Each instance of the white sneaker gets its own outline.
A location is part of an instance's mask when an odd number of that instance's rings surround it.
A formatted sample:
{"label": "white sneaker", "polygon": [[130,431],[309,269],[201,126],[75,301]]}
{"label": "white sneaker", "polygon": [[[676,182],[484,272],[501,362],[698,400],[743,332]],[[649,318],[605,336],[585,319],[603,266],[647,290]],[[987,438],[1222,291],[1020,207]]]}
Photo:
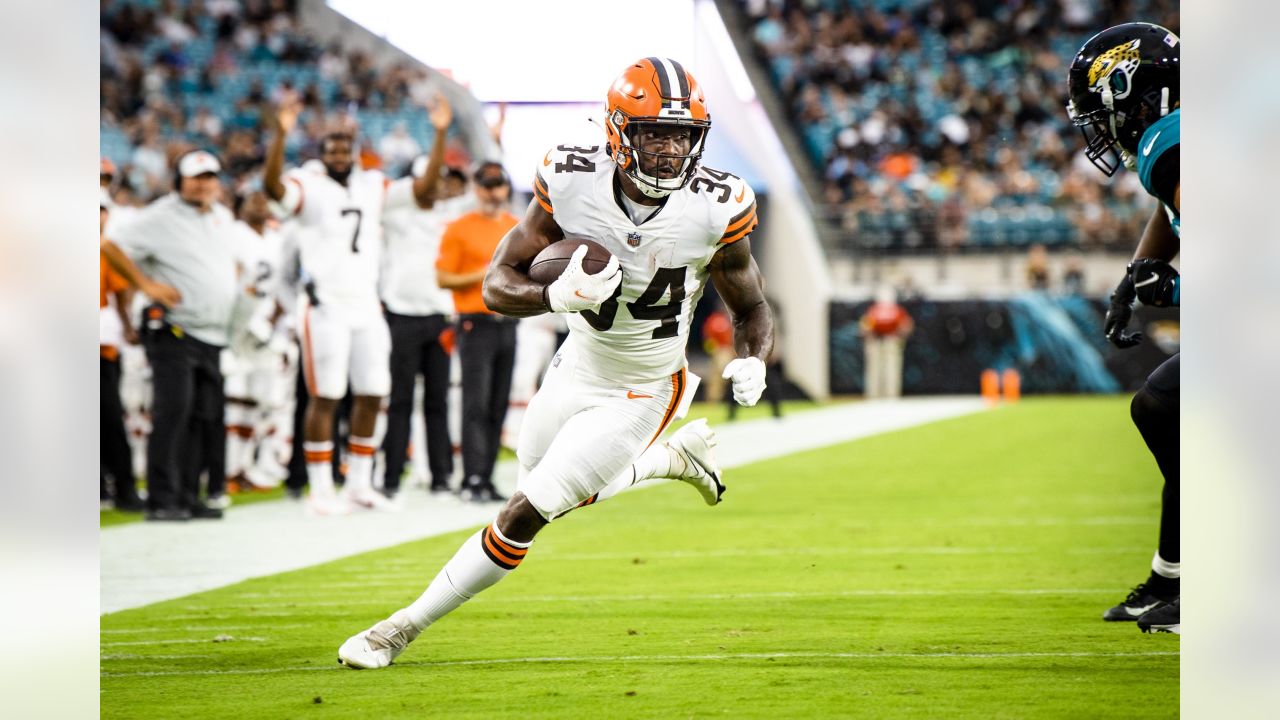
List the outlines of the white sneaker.
{"label": "white sneaker", "polygon": [[230,496],[224,493],[213,496],[207,497],[205,503],[206,507],[222,510],[228,509],[232,503]]}
{"label": "white sneaker", "polygon": [[320,516],[337,516],[350,514],[352,508],[344,500],[331,494],[319,494],[312,492],[306,496],[305,507],[309,514]]}
{"label": "white sneaker", "polygon": [[421,632],[412,624],[402,609],[370,628],[353,636],[341,645],[338,652],[338,663],[353,669],[377,669],[389,666]]}
{"label": "white sneaker", "polygon": [[715,458],[714,449],[717,443],[715,433],[707,424],[707,420],[703,418],[689,423],[680,428],[665,444],[684,459],[686,469],[683,474],[675,478],[694,486],[702,496],[707,505],[714,506],[720,502],[725,489],[720,479],[720,471]]}
{"label": "white sneaker", "polygon": [[345,488],[339,497],[353,509],[363,509],[384,512],[398,512],[402,509],[399,504],[393,501],[377,490],[371,489],[360,491],[350,491]]}
{"label": "white sneaker", "polygon": [[257,464],[247,470],[245,474],[250,483],[259,488],[272,489],[280,486],[288,476],[288,470],[284,467],[273,457],[260,458]]}

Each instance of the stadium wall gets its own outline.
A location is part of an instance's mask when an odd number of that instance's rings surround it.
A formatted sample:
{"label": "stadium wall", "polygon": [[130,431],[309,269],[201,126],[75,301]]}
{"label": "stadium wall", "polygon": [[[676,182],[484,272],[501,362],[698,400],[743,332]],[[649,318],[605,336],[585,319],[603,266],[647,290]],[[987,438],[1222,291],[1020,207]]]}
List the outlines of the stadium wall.
{"label": "stadium wall", "polygon": [[[1123,351],[1111,346],[1100,334],[1106,302],[1077,296],[1056,296],[1035,292],[1004,299],[947,301],[907,300],[900,303],[915,320],[915,331],[906,342],[903,364],[903,394],[977,394],[982,370],[1014,368],[1021,374],[1023,393],[1107,393],[1136,391],[1153,369],[1179,349],[1178,309],[1137,308],[1131,328],[1143,331],[1148,339],[1139,346]],[[864,392],[864,353],[859,321],[871,302],[836,302],[830,304],[830,384],[833,394],[856,394]]]}

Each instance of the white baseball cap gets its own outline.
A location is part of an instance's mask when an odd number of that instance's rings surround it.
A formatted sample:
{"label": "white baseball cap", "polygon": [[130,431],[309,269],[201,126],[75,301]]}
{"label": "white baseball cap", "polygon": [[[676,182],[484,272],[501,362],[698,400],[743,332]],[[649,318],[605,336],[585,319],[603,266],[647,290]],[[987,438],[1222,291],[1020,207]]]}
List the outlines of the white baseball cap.
{"label": "white baseball cap", "polygon": [[189,178],[209,173],[221,173],[221,166],[216,157],[206,151],[194,151],[184,156],[179,162],[178,169],[180,176]]}

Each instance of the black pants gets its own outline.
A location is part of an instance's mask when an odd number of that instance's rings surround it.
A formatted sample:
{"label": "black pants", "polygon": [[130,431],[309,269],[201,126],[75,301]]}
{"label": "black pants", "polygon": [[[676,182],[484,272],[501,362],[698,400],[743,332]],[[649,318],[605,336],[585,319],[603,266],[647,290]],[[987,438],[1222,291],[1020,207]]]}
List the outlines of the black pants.
{"label": "black pants", "polygon": [[445,486],[453,470],[452,444],[448,426],[448,402],[450,358],[440,341],[440,335],[449,326],[445,315],[409,316],[387,312],[386,317],[391,339],[391,384],[384,449],[386,466],[384,489],[393,491],[398,489],[407,458],[415,385],[418,374],[424,377],[423,411],[426,427],[426,449],[432,487]]}
{"label": "black pants", "polygon": [[[100,499],[113,498],[120,503],[133,504],[139,502],[133,470],[132,454],[124,421],[124,411],[119,392],[121,369],[119,361],[100,357]],[[108,492],[107,477],[113,481],[114,493]]]}
{"label": "black pants", "polygon": [[179,338],[166,329],[149,332],[144,345],[152,369],[154,394],[152,415],[153,427],[148,444],[147,486],[149,495],[148,504],[152,509],[194,507],[199,503],[199,474],[202,469],[208,469],[211,489],[219,491],[225,478],[225,443],[223,379],[219,367],[220,348],[187,336]]}
{"label": "black pants", "polygon": [[307,484],[306,464],[304,452],[305,432],[305,416],[309,398],[305,380],[304,362],[299,362],[296,378],[295,411],[293,421],[293,430],[291,454],[288,466],[288,476],[285,482],[286,488],[300,492]]}
{"label": "black pants", "polygon": [[1159,555],[1168,562],[1180,562],[1179,514],[1180,510],[1180,354],[1176,354],[1163,363],[1151,374],[1141,390],[1135,396],[1131,405],[1131,416],[1156,460],[1165,481],[1162,496],[1161,522],[1159,540]]}
{"label": "black pants", "polygon": [[503,316],[482,314],[468,314],[460,317],[457,345],[462,369],[462,451],[465,482],[474,483],[476,477],[484,486],[491,483],[493,470],[500,445],[501,431],[508,407],[515,356],[517,320]]}

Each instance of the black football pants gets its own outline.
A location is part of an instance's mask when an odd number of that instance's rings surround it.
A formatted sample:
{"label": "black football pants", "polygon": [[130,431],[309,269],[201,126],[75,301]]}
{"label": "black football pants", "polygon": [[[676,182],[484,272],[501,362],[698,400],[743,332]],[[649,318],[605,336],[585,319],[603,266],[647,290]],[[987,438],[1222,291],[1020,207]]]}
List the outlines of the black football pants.
{"label": "black football pants", "polygon": [[462,369],[462,449],[465,483],[477,477],[482,485],[491,485],[492,474],[500,444],[501,432],[508,407],[515,357],[517,320],[503,316],[483,314],[469,314],[460,316],[457,345]]}
{"label": "black football pants", "polygon": [[450,325],[444,315],[410,316],[387,312],[386,317],[391,339],[391,387],[384,444],[385,464],[385,489],[398,490],[407,457],[416,379],[420,373],[424,379],[423,413],[426,427],[426,452],[432,487],[445,486],[453,470],[453,451],[448,425],[448,396],[450,376],[450,357],[440,340],[441,334]]}
{"label": "black football pants", "polygon": [[188,336],[176,337],[168,328],[147,333],[145,347],[153,376],[152,430],[147,449],[147,473],[148,505],[153,509],[195,507],[199,502],[199,474],[202,469],[208,469],[211,490],[220,490],[225,478],[225,444],[223,380],[219,364],[220,348]]}
{"label": "black football pants", "polygon": [[1169,562],[1179,562],[1180,552],[1179,516],[1180,510],[1180,432],[1179,428],[1180,368],[1180,354],[1176,354],[1163,363],[1151,374],[1141,390],[1135,396],[1131,404],[1131,414],[1134,422],[1155,459],[1164,478],[1159,546],[1160,557]]}
{"label": "black football pants", "polygon": [[[139,501],[133,470],[132,454],[124,421],[124,411],[119,392],[121,370],[120,361],[100,357],[100,496],[103,500],[109,497],[126,504],[133,504]],[[109,475],[114,483],[114,493],[108,493],[106,479]]]}

